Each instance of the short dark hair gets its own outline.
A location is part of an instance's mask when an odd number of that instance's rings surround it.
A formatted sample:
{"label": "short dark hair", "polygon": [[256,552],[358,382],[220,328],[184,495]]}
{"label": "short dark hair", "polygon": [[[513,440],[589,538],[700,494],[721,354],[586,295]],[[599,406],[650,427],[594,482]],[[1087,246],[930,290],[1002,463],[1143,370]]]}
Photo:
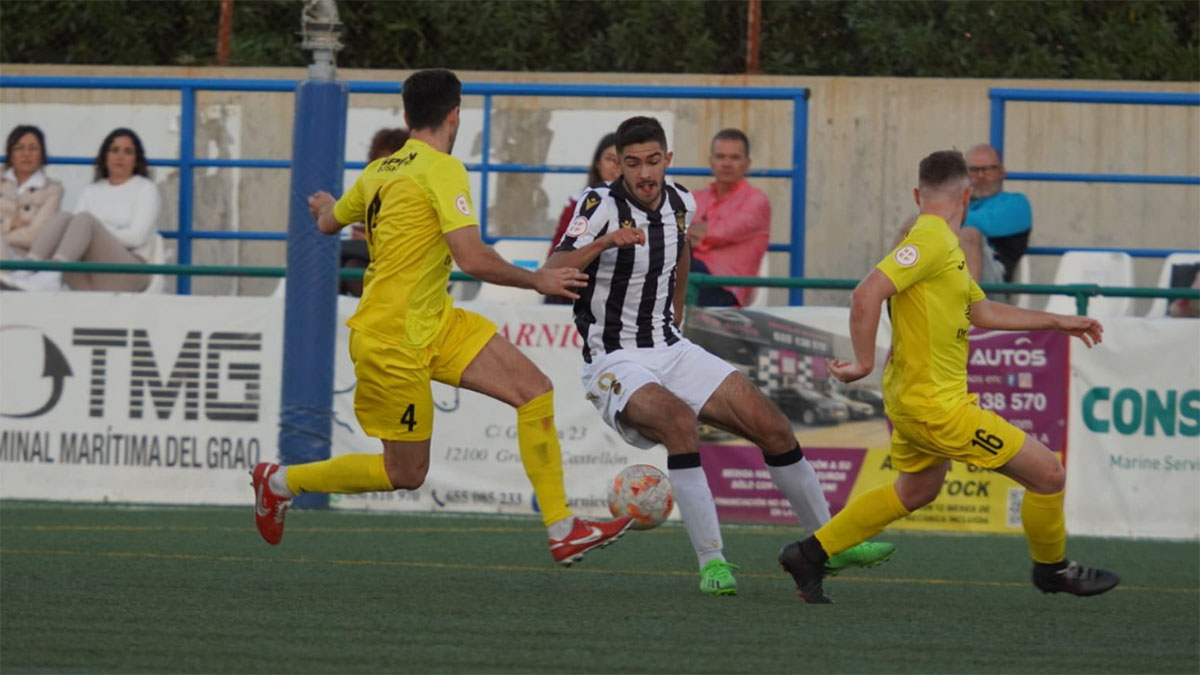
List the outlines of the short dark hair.
{"label": "short dark hair", "polygon": [[391,155],[400,149],[407,141],[409,137],[408,130],[401,128],[384,128],[377,131],[371,139],[368,155],[368,162]]}
{"label": "short dark hair", "polygon": [[727,128],[721,130],[715,134],[710,143],[710,148],[717,140],[732,140],[741,141],[744,147],[746,157],[750,157],[750,142],[745,133],[738,129],[734,128]]}
{"label": "short dark hair", "polygon": [[133,130],[126,128],[117,128],[108,134],[103,141],[95,161],[94,181],[109,178],[109,173],[106,163],[106,156],[113,142],[118,138],[124,136],[130,139],[135,149],[135,162],[133,174],[149,178],[148,166],[143,146],[141,140]]}
{"label": "short dark hair", "polygon": [[452,110],[461,104],[461,83],[454,73],[445,69],[427,69],[413,73],[403,82],[402,95],[405,112],[411,129],[434,129],[440,127]]}
{"label": "short dark hair", "polygon": [[665,131],[659,121],[652,117],[637,116],[627,119],[620,124],[616,132],[616,148],[619,153],[625,148],[633,144],[655,141],[661,145],[664,151],[668,149]]}
{"label": "short dark hair", "polygon": [[945,186],[954,181],[968,181],[968,173],[966,164],[963,154],[956,150],[945,150],[935,152],[922,159],[919,165],[919,180],[918,184],[920,188],[939,188]]}
{"label": "short dark hair", "polygon": [[37,139],[41,148],[41,153],[40,164],[45,166],[47,158],[46,146],[43,133],[38,127],[31,125],[18,125],[9,134],[6,141],[4,166],[6,169],[11,167],[11,161],[13,150],[19,140],[28,134],[34,135]]}
{"label": "short dark hair", "polygon": [[603,182],[598,167],[605,149],[616,145],[616,134],[611,132],[604,135],[600,140],[594,152],[592,161],[588,169],[588,181],[587,186],[593,186]]}

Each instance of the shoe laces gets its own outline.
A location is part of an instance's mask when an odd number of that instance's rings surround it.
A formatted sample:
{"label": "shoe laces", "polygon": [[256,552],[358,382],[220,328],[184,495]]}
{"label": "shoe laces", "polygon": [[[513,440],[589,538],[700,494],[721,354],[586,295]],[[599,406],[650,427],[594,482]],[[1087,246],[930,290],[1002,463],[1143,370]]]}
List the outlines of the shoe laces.
{"label": "shoe laces", "polygon": [[734,571],[740,570],[740,566],[723,560],[715,560],[705,565],[705,569],[708,573],[708,576],[713,576],[723,578],[731,576]]}
{"label": "shoe laces", "polygon": [[1068,561],[1067,566],[1063,569],[1058,571],[1057,574],[1061,575],[1066,579],[1070,579],[1087,580],[1096,577],[1096,569],[1081,565],[1075,561]]}
{"label": "shoe laces", "polygon": [[276,507],[276,511],[275,518],[276,522],[280,523],[284,522],[286,512],[290,506],[291,500],[280,501]]}

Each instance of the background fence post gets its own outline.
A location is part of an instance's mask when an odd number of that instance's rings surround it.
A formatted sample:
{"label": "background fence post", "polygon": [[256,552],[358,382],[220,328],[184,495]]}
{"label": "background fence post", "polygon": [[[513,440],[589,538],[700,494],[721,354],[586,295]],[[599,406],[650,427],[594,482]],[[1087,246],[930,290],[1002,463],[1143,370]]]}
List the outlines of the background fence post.
{"label": "background fence post", "polygon": [[[333,380],[337,317],[336,311],[339,239],[319,233],[307,206],[308,195],[321,189],[341,195],[348,92],[345,83],[307,80],[297,85],[296,94],[288,231],[281,411],[279,442],[280,458],[284,464],[306,463],[331,457]],[[327,494],[305,494],[295,499],[294,506],[314,508],[328,506]]]}

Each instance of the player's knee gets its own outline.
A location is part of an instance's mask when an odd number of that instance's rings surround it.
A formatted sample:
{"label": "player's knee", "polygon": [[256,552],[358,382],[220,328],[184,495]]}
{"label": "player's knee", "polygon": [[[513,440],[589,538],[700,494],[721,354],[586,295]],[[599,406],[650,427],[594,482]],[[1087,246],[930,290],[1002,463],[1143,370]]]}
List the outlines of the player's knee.
{"label": "player's knee", "polygon": [[698,445],[698,421],[687,405],[673,406],[670,411],[665,411],[656,425],[668,448],[688,452],[694,451]]}
{"label": "player's knee", "polygon": [[421,487],[424,483],[427,474],[428,466],[387,466],[387,471],[388,477],[394,488],[398,490],[415,490]]}
{"label": "player's knee", "polygon": [[1049,469],[1040,476],[1036,486],[1036,492],[1043,494],[1055,494],[1064,490],[1066,482],[1066,472],[1061,463],[1056,462],[1053,467]]}
{"label": "player's knee", "polygon": [[911,512],[921,508],[934,501],[940,492],[942,486],[940,482],[926,481],[915,481],[901,485],[897,483],[897,495],[905,508]]}
{"label": "player's knee", "polygon": [[796,437],[790,421],[779,412],[771,417],[761,448],[769,454],[782,454],[793,450],[797,445]]}
{"label": "player's knee", "polygon": [[553,391],[553,383],[551,379],[539,370],[536,374],[529,377],[519,385],[519,391],[518,398],[519,402],[517,407],[547,393]]}

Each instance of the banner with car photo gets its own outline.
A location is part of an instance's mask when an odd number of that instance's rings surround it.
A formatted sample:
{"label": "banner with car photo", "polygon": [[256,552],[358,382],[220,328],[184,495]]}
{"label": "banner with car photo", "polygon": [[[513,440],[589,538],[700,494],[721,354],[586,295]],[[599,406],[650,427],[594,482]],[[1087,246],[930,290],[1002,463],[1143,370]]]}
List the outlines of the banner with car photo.
{"label": "banner with car photo", "polygon": [[[684,328],[688,338],[730,362],[754,382],[793,423],[797,439],[816,470],[835,514],[853,496],[896,478],[888,454],[891,431],[883,410],[881,382],[892,333],[885,316],[877,337],[876,371],[863,380],[845,386],[828,371],[827,359],[852,357],[848,309],[827,307],[779,307],[760,311],[692,308]],[[1068,345],[1066,336],[1047,332],[972,332],[967,384],[980,402],[1056,450],[1066,448]],[[702,427],[702,459],[723,521],[795,523],[786,499],[774,487],[758,449],[721,430]],[[899,529],[986,532],[1019,532],[1019,507],[1023,489],[1005,476],[963,465],[953,465],[937,501],[892,526]]]}

